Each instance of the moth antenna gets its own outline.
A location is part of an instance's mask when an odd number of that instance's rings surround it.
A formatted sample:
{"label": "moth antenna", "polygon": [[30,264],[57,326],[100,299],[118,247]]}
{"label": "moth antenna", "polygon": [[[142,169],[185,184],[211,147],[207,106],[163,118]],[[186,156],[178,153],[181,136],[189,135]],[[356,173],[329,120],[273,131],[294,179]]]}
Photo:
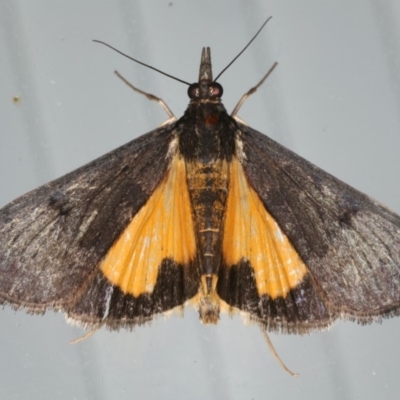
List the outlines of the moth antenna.
{"label": "moth antenna", "polygon": [[273,345],[266,331],[263,329],[262,331],[265,339],[272,354],[275,359],[282,368],[290,375],[294,377],[298,377],[301,376],[297,373],[292,372],[284,363],[282,359],[280,358]]}
{"label": "moth antenna", "polygon": [[173,122],[177,120],[170,108],[167,105],[162,99],[152,94],[145,92],[140,89],[136,87],[123,77],[118,71],[114,71],[115,74],[126,84],[135,91],[143,95],[148,99],[152,101],[155,101],[162,107],[169,117],[169,118],[165,123]]}
{"label": "moth antenna", "polygon": [[124,53],[110,45],[106,43],[99,40],[93,40],[93,42],[99,43],[108,47],[125,57],[137,63],[155,71],[168,77],[177,81],[185,84],[189,86],[191,84],[174,76],[164,72],[156,68],[142,62]]}
{"label": "moth antenna", "polygon": [[91,330],[85,334],[77,338],[70,341],[69,343],[72,344],[76,344],[87,339],[93,335],[96,332],[102,328],[105,323],[104,322],[97,327]]}
{"label": "moth antenna", "polygon": [[250,45],[255,39],[256,38],[267,23],[272,17],[271,15],[263,24],[261,27],[253,37],[248,43],[239,53],[216,77],[213,82],[216,82],[219,77],[238,59],[241,55]]}
{"label": "moth antenna", "polygon": [[247,92],[243,95],[235,107],[231,114],[231,117],[235,118],[240,108],[250,95],[254,94],[257,90],[264,82],[270,74],[271,74],[278,64],[278,62],[275,62],[258,84],[253,87]]}

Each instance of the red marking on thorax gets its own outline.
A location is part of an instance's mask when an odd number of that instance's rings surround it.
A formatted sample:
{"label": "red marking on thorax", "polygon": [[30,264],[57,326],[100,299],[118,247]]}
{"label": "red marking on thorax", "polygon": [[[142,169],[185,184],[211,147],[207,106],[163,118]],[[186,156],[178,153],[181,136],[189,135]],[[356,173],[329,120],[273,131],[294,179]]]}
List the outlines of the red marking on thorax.
{"label": "red marking on thorax", "polygon": [[218,122],[218,116],[214,115],[212,115],[210,116],[205,118],[204,121],[205,125],[212,126],[216,125]]}

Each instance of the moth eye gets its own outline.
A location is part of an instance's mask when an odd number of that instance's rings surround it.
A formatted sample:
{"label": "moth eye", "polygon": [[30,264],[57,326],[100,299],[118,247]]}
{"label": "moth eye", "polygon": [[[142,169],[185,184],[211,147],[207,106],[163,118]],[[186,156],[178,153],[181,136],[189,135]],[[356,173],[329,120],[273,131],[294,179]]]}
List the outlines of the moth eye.
{"label": "moth eye", "polygon": [[219,83],[215,82],[214,82],[210,85],[209,89],[210,91],[210,95],[213,97],[222,97],[223,92],[223,88],[222,87]]}
{"label": "moth eye", "polygon": [[199,98],[200,94],[200,90],[198,84],[196,83],[192,84],[191,84],[188,89],[188,95],[190,99]]}

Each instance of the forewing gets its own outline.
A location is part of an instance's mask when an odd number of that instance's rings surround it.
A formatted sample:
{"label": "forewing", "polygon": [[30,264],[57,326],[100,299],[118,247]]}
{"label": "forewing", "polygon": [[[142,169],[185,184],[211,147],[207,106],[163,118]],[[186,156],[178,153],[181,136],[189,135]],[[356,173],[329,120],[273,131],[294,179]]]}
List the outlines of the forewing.
{"label": "forewing", "polygon": [[[109,282],[99,268],[99,264],[119,236],[167,175],[171,159],[169,152],[174,135],[174,123],[142,136],[69,174],[45,185],[17,199],[3,208],[0,213],[0,303],[11,304],[16,308],[24,307],[33,312],[43,312],[49,307],[66,312],[68,316],[77,322],[92,326],[105,322],[113,328],[140,323],[150,318],[153,313],[165,311],[163,307],[171,308],[185,300],[184,285],[176,292],[173,279],[178,277],[172,260],[164,260],[154,292],[137,298],[127,295]],[[161,293],[166,297],[165,305],[160,304]]]}
{"label": "forewing", "polygon": [[256,281],[255,270],[247,258],[232,266],[226,265],[220,278],[219,289],[220,296],[230,305],[246,311],[269,328],[292,332],[305,332],[313,329],[326,327],[339,316],[365,323],[381,317],[399,314],[400,300],[400,217],[375,201],[332,176],[265,136],[244,125],[239,124],[241,131],[238,140],[243,169],[249,184],[257,194],[265,209],[288,239],[306,267],[306,272],[301,280],[291,285],[291,289],[288,293],[275,297],[261,294]]}

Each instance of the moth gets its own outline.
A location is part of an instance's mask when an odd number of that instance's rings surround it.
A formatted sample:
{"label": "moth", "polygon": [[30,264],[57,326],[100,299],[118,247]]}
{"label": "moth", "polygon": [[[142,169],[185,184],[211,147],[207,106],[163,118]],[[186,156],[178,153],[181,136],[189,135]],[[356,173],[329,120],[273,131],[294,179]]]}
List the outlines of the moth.
{"label": "moth", "polygon": [[221,102],[222,86],[212,78],[210,49],[204,47],[201,58],[199,81],[188,88],[190,100],[187,110],[180,119],[172,118],[162,126],[70,173],[20,197],[0,210],[0,303],[33,313],[43,313],[49,309],[64,312],[68,321],[93,329],[105,325],[108,329],[132,328],[170,311],[191,304],[198,310],[200,319],[205,324],[217,324],[221,311],[239,312],[260,324],[263,330],[300,334],[329,327],[338,318],[346,318],[363,324],[400,314],[400,217],[385,207],[243,123],[236,115],[237,109],[229,116]]}

